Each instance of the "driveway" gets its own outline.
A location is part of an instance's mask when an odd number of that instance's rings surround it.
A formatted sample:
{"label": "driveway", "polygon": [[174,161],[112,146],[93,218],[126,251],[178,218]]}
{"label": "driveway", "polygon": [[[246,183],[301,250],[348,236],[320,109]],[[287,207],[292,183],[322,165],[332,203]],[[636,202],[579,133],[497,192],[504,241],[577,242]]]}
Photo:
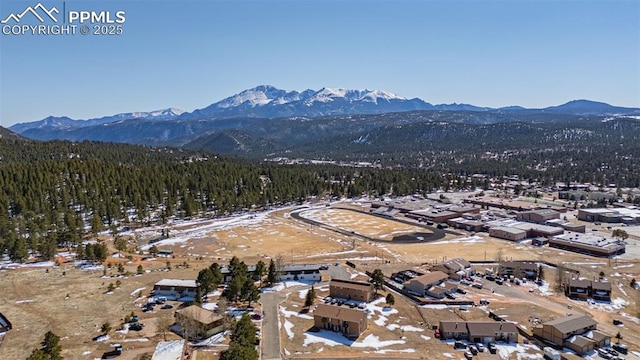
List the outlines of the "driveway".
{"label": "driveway", "polygon": [[277,292],[267,292],[260,295],[260,303],[262,304],[263,314],[262,333],[261,346],[262,354],[261,358],[266,360],[273,359],[281,359],[280,348],[280,331],[278,325],[278,304],[286,299],[286,294]]}

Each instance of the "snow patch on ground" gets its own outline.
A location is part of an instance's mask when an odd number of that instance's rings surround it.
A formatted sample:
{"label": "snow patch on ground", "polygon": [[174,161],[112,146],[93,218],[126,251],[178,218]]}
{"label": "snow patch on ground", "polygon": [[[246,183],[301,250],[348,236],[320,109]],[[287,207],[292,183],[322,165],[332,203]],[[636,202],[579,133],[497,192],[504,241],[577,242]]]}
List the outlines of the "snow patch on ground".
{"label": "snow patch on ground", "polygon": [[293,311],[287,310],[282,306],[280,306],[279,309],[280,312],[285,318],[289,318],[291,316],[295,316],[300,318],[309,320],[313,320],[313,317],[309,315],[300,313],[296,311]]}
{"label": "snow patch on ground", "polygon": [[137,289],[136,288],[133,292],[132,291],[130,295],[133,296],[134,296],[146,288],[147,287],[142,287]]}
{"label": "snow patch on ground", "polygon": [[420,335],[422,339],[427,340],[425,341],[429,341],[431,338],[431,337],[424,335]]}
{"label": "snow patch on ground", "polygon": [[325,330],[321,330],[316,333],[306,332],[303,346],[307,346],[314,343],[321,343],[330,346],[345,345],[358,348],[373,348],[378,349],[394,345],[406,344],[404,340],[390,340],[382,341],[378,336],[371,334],[369,335],[361,341],[353,341],[349,340],[341,334]]}
{"label": "snow patch on ground", "polygon": [[483,237],[477,236],[473,236],[469,237],[466,237],[449,240],[432,242],[431,244],[459,244],[461,243],[465,245],[471,245],[477,243],[483,243],[484,241]]}
{"label": "snow patch on ground", "polygon": [[316,283],[315,281],[286,281],[278,283],[277,284],[271,287],[262,288],[260,292],[277,292],[283,290],[287,288],[299,286],[307,286],[312,285]]}
{"label": "snow patch on ground", "polygon": [[398,324],[389,324],[391,325],[387,325],[386,328],[393,331],[394,330],[399,328],[400,329],[403,331],[412,332],[420,332],[425,331],[421,328],[416,327],[409,325],[404,325],[402,326]]}
{"label": "snow patch on ground", "polygon": [[294,334],[292,330],[294,326],[294,324],[290,322],[291,321],[285,319],[284,325],[285,331],[290,339],[292,339],[294,338]]}
{"label": "snow patch on ground", "polygon": [[[539,349],[534,345],[529,344],[525,345],[517,344],[496,344],[500,358],[504,360],[512,359],[513,358],[512,354],[516,354],[516,359],[542,359],[543,355],[539,353]],[[534,354],[527,353],[528,350],[533,350]]]}

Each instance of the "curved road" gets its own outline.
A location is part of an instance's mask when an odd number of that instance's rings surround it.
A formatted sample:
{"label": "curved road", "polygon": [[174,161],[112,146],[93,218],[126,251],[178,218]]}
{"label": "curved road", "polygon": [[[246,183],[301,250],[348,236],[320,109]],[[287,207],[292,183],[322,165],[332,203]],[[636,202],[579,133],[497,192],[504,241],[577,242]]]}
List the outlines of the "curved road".
{"label": "curved road", "polygon": [[354,232],[349,231],[321,222],[309,219],[301,216],[301,213],[309,209],[302,209],[298,211],[293,211],[290,213],[292,218],[312,225],[336,232],[345,236],[356,237],[366,241],[389,243],[399,244],[400,243],[426,243],[444,238],[446,234],[443,230],[421,224],[399,219],[386,217],[348,208],[339,207],[336,209],[346,210],[364,214],[383,218],[390,221],[394,221],[424,228],[430,231],[432,233],[417,233],[394,238],[392,241],[377,239]]}

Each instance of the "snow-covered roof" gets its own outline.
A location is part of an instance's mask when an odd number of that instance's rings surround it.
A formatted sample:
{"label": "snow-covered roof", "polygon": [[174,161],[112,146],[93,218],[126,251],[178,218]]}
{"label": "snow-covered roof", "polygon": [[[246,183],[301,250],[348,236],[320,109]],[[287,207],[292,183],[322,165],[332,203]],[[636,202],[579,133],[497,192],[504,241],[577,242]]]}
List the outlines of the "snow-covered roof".
{"label": "snow-covered roof", "polygon": [[164,341],[158,343],[152,357],[152,360],[182,360],[182,353],[184,348],[185,340],[181,339],[182,340]]}
{"label": "snow-covered roof", "polygon": [[154,285],[157,286],[167,286],[178,287],[195,288],[197,287],[196,280],[186,279],[163,279],[161,280]]}

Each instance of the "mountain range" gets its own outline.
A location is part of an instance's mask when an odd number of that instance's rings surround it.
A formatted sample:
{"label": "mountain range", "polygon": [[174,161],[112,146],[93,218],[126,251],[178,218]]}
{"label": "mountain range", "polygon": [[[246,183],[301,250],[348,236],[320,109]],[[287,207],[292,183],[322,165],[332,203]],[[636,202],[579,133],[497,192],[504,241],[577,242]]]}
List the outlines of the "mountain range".
{"label": "mountain range", "polygon": [[[265,84],[242,92],[192,112],[185,112],[172,108],[148,112],[134,112],[83,120],[51,116],[38,121],[13,125],[9,129],[24,137],[37,140],[103,141],[158,146],[172,146],[205,149],[219,153],[258,157],[282,154],[297,148],[303,154],[323,156],[309,148],[327,148],[331,144],[336,146],[362,149],[374,139],[379,143],[388,133],[391,143],[404,141],[399,134],[409,135],[401,127],[408,129],[428,128],[447,129],[467,129],[463,127],[452,127],[445,124],[459,124],[473,127],[502,123],[507,129],[524,124],[578,127],[584,124],[598,124],[625,117],[635,122],[640,118],[640,109],[618,107],[603,103],[585,100],[574,100],[562,105],[538,109],[528,109],[518,106],[513,106],[496,109],[465,104],[449,104],[433,105],[417,98],[409,99],[382,90],[354,90],[334,88],[323,88],[319,90],[285,91]],[[483,136],[499,138],[505,133],[501,131]]]}
{"label": "mountain range", "polygon": [[619,107],[604,103],[585,100],[574,100],[562,105],[538,109],[528,109],[518,106],[498,108],[483,107],[467,104],[445,104],[433,105],[419,98],[409,99],[383,90],[356,90],[326,87],[319,90],[289,91],[279,89],[269,85],[260,85],[224,99],[203,108],[188,112],[173,108],[146,112],[131,112],[90,119],[72,119],[65,116],[57,117],[53,116],[37,121],[16,124],[10,127],[12,131],[29,136],[27,131],[33,129],[47,130],[74,129],[130,120],[155,121],[180,120],[246,118],[313,117],[336,115],[377,114],[418,110],[435,110],[458,111],[531,112],[582,115],[640,115],[640,109]]}

